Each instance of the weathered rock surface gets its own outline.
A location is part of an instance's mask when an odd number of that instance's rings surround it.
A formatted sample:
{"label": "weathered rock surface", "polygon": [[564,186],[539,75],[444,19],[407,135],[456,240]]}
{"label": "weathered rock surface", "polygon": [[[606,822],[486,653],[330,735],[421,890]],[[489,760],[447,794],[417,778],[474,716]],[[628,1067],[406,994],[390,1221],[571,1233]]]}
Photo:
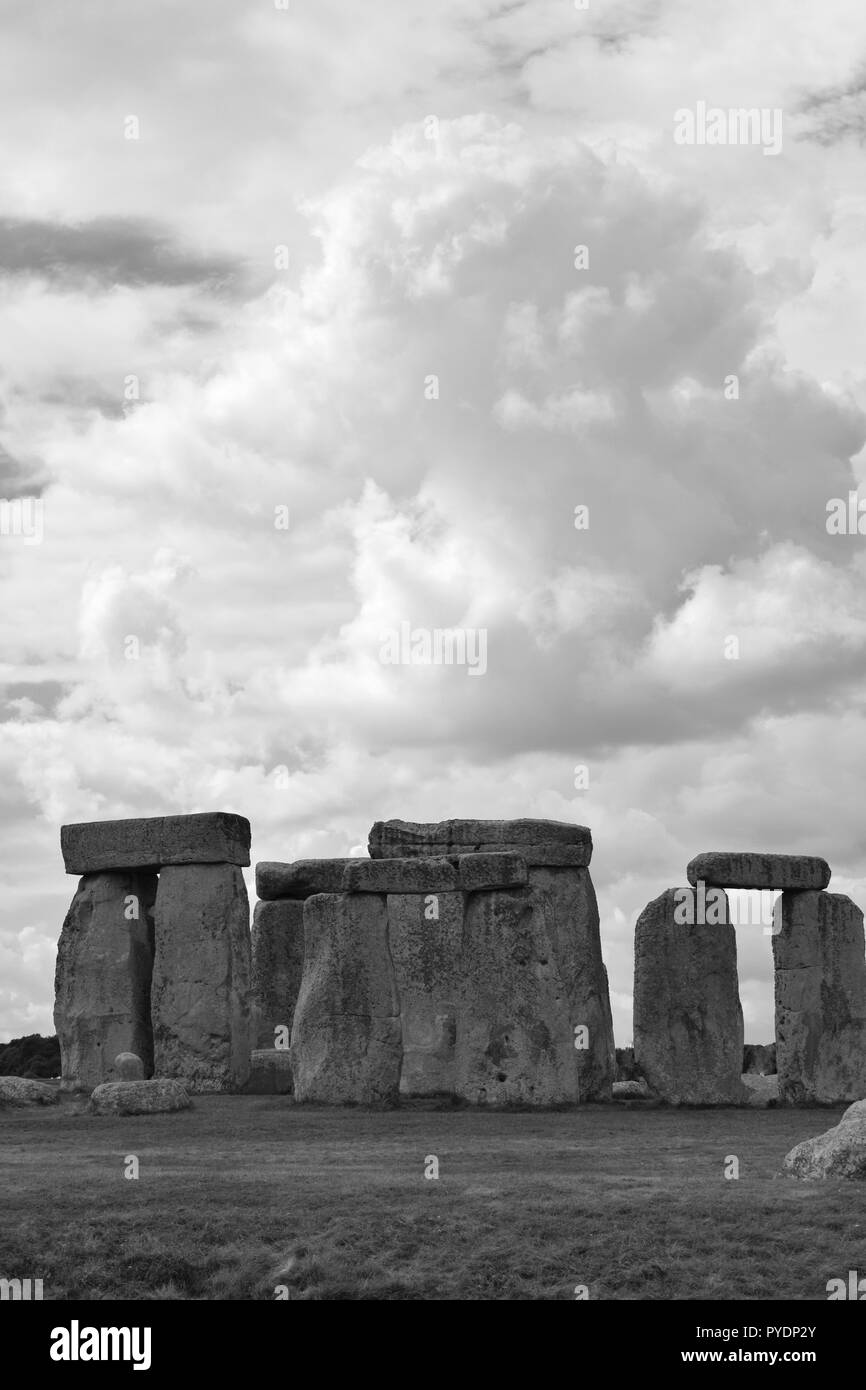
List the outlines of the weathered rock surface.
{"label": "weathered rock surface", "polygon": [[776,1074],[776,1044],[764,1045],[744,1044],[743,1073],[758,1074],[768,1076]]}
{"label": "weathered rock surface", "polygon": [[338,893],[341,889],[344,869],[354,861],[349,858],[310,859],[284,863],[276,861],[261,861],[256,865],[255,878],[257,896],[263,900],[274,900],[285,898],[302,900],[319,893]]}
{"label": "weathered rock surface", "polygon": [[589,873],[547,868],[531,870],[528,888],[473,894],[467,898],[461,969],[463,984],[455,1047],[455,1093],[472,1103],[551,1105],[610,1098],[614,1060],[605,972],[601,958],[597,907]]}
{"label": "weathered rock surface", "polygon": [[125,1081],[102,1084],[94,1089],[88,1104],[88,1111],[98,1115],[133,1115],[171,1112],[190,1108],[191,1101],[184,1087],[176,1080],[159,1078],[141,1081]]}
{"label": "weathered rock surface", "polygon": [[767,1075],[751,1072],[742,1074],[742,1079],[746,1092],[746,1103],[761,1109],[778,1104],[778,1077],[774,1075]]}
{"label": "weathered rock surface", "polygon": [[273,1049],[278,1037],[285,1037],[287,1045],[291,1035],[295,1007],[302,977],[304,948],[303,900],[284,900],[257,902],[254,909],[251,933],[252,986],[254,1019],[253,1034],[254,1046],[259,1049]]}
{"label": "weathered rock surface", "polygon": [[389,950],[386,900],[383,895],[355,894],[347,895],[314,895],[304,904],[304,970],[294,1018],[291,1053],[296,1100],[332,1104],[392,1104],[398,1099],[402,1056],[399,1007],[394,970]]}
{"label": "weathered rock surface", "polygon": [[784,1166],[792,1176],[803,1179],[822,1179],[831,1178],[866,1179],[866,1100],[861,1100],[848,1107],[837,1125],[820,1135],[802,1142],[789,1151],[784,1160]]}
{"label": "weathered rock surface", "polygon": [[465,892],[522,887],[528,884],[528,869],[526,861],[522,856],[511,852],[487,852],[458,856],[457,865],[459,888]]}
{"label": "weathered rock surface", "polygon": [[147,1075],[153,1071],[150,996],[154,946],[153,906],[157,887],[156,875],[129,871],[90,873],[82,877],[65,919],[59,940],[55,976],[54,1022],[61,1049],[63,1086],[89,1089],[114,1076],[113,1061],[120,1052],[130,1051],[141,1057]]}
{"label": "weathered rock surface", "polygon": [[343,872],[342,891],[348,893],[359,892],[383,894],[401,893],[433,894],[457,890],[458,885],[456,868],[444,857],[417,858],[355,859],[350,861]]}
{"label": "weathered rock surface", "polygon": [[418,823],[396,820],[375,823],[370,832],[368,849],[372,859],[403,857],[453,857],[469,853],[512,852],[522,855],[527,865],[586,867],[592,856],[592,836],[588,828],[557,821],[528,819],[506,820],[467,820],[453,819],[437,823]]}
{"label": "weathered rock surface", "polygon": [[614,1082],[612,1088],[612,1095],[614,1100],[635,1099],[648,1099],[650,1095],[649,1089],[645,1081],[638,1079]]}
{"label": "weathered rock surface", "polygon": [[131,1052],[122,1052],[114,1060],[114,1072],[119,1080],[128,1081],[145,1080],[142,1058]]}
{"label": "weathered rock surface", "polygon": [[635,933],[634,1060],[655,1095],[674,1104],[737,1104],[746,1098],[741,1079],[743,1052],[743,1019],[738,990],[735,928],[729,924],[726,897],[722,903],[723,925],[679,922],[686,894],[691,894],[691,916],[697,916],[693,890],[670,888],[648,904],[638,919]]}
{"label": "weathered rock surface", "polygon": [[687,876],[689,884],[696,885],[700,881],[712,886],[769,890],[788,889],[805,890],[826,888],[831,876],[830,867],[824,859],[810,856],[753,853],[749,852],[708,852],[697,856],[687,865]]}
{"label": "weathered rock surface", "polygon": [[781,900],[781,930],[772,938],[775,972],[777,1063],[780,1097],[791,1104],[832,1103],[856,1100],[866,1096],[866,948],[864,944],[863,912],[845,895],[816,892],[783,892]]}
{"label": "weathered rock surface", "polygon": [[61,827],[61,848],[67,873],[82,874],[113,870],[155,871],[166,865],[229,863],[244,867],[250,864],[250,824],[244,817],[231,813],[217,812],[175,816],[116,820],[72,824]]}
{"label": "weathered rock surface", "polygon": [[152,1007],[155,1071],[159,1076],[180,1079],[193,1091],[240,1090],[249,1076],[252,1022],[251,1011],[249,902],[241,869],[225,863],[166,867],[160,875],[155,908],[155,954],[151,1000]]}
{"label": "weathered rock surface", "polygon": [[244,1087],[244,1094],[269,1095],[282,1095],[291,1094],[293,1086],[290,1051],[271,1048],[269,1049],[254,1049],[251,1054],[251,1066],[250,1075]]}
{"label": "weathered rock surface", "polygon": [[432,902],[419,894],[392,894],[387,897],[388,933],[400,1007],[403,1055],[400,1083],[401,1094],[420,1096],[455,1092],[455,1048],[458,1017],[461,1009],[464,896],[461,892],[439,893]]}
{"label": "weathered rock surface", "polygon": [[0,1107],[22,1107],[53,1104],[58,1103],[60,1092],[59,1088],[38,1080],[11,1076],[0,1076]]}

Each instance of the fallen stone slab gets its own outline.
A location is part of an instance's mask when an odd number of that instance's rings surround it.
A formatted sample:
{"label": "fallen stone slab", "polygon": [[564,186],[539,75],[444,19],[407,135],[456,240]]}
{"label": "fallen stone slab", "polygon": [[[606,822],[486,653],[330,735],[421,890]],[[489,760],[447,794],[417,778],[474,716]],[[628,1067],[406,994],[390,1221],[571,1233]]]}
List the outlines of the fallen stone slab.
{"label": "fallen stone slab", "polygon": [[66,873],[83,874],[112,870],[156,871],[167,865],[229,863],[244,867],[249,866],[251,836],[249,820],[232,813],[215,812],[173,816],[102,821],[61,826],[61,845]]}
{"label": "fallen stone slab", "polygon": [[776,1061],[780,1098],[792,1104],[830,1104],[856,1100],[866,1095],[866,950],[863,913],[848,896],[820,891],[785,891],[780,898],[779,930],[772,939],[775,974]]}
{"label": "fallen stone slab", "polygon": [[279,1039],[284,1039],[288,1049],[303,969],[304,948],[303,901],[283,899],[256,903],[251,930],[251,952],[253,1008],[253,1043],[257,1049],[274,1049]]}
{"label": "fallen stone slab", "polygon": [[335,893],[340,892],[344,868],[355,861],[349,858],[309,859],[285,863],[276,861],[262,861],[257,864],[255,872],[256,891],[259,899],[271,901],[284,898],[302,900],[319,893]]}
{"label": "fallen stone slab", "polygon": [[741,1078],[743,1058],[743,1016],[739,998],[735,928],[729,922],[727,897],[722,893],[712,906],[722,921],[698,923],[694,888],[669,889],[650,902],[641,913],[635,928],[634,1059],[654,1095],[672,1104],[719,1105],[743,1103],[746,1097]]}
{"label": "fallen stone slab", "polygon": [[296,1100],[332,1104],[394,1104],[398,1099],[402,1056],[400,1008],[390,950],[385,896],[362,893],[339,895],[315,895],[304,902],[304,971],[296,1008],[291,1043],[291,1059]]}
{"label": "fallen stone slab", "polygon": [[64,1089],[88,1089],[116,1077],[113,1060],[121,1053],[132,1052],[142,1059],[146,1076],[154,1071],[150,1001],[154,948],[154,903],[158,882],[156,874],[126,870],[85,874],[81,879],[63,924],[56,957],[54,1021],[61,1052],[61,1067]]}
{"label": "fallen stone slab", "polygon": [[765,854],[746,852],[710,852],[699,854],[687,866],[688,883],[696,886],[700,880],[711,886],[771,890],[819,890],[827,888],[831,875],[830,865],[822,858],[799,855]]}
{"label": "fallen stone slab", "polygon": [[11,1076],[0,1076],[0,1107],[22,1107],[57,1104],[60,1096],[60,1088],[34,1079]]}
{"label": "fallen stone slab", "polygon": [[457,869],[459,886],[462,891],[468,892],[526,886],[528,882],[528,869],[526,861],[521,855],[507,851],[460,855],[457,859]]}
{"label": "fallen stone slab", "polygon": [[474,853],[513,852],[522,855],[528,866],[585,867],[590,863],[592,852],[592,838],[589,828],[563,822],[523,818],[514,820],[468,820],[454,819],[436,823],[419,823],[397,820],[375,823],[370,831],[368,848],[371,859],[385,859],[399,857],[453,857]]}
{"label": "fallen stone slab", "polygon": [[290,1054],[289,1050],[271,1049],[254,1049],[251,1054],[251,1062],[250,1075],[244,1087],[244,1094],[265,1095],[284,1095],[291,1094],[293,1089],[293,1079]]}
{"label": "fallen stone slab", "polygon": [[166,867],[160,874],[155,906],[155,950],[151,1000],[154,1047],[154,1070],[157,1076],[180,1079],[194,1091],[240,1091],[249,1076],[252,1024],[251,956],[248,895],[241,869],[230,864],[198,864]]}
{"label": "fallen stone slab", "polygon": [[342,893],[402,894],[407,893],[430,894],[453,891],[458,888],[457,869],[444,857],[369,859],[353,859],[345,867],[342,880]]}
{"label": "fallen stone slab", "polygon": [[191,1100],[185,1088],[178,1080],[160,1078],[141,1081],[125,1081],[105,1083],[96,1087],[92,1093],[87,1107],[90,1113],[101,1115],[127,1115],[167,1113],[190,1108]]}
{"label": "fallen stone slab", "polygon": [[848,1107],[837,1125],[820,1135],[802,1142],[789,1151],[784,1160],[784,1167],[792,1177],[809,1180],[820,1180],[829,1178],[866,1179],[866,1099],[861,1099]]}
{"label": "fallen stone slab", "polygon": [[114,1071],[119,1079],[125,1081],[145,1080],[142,1058],[130,1052],[122,1052],[114,1059]]}

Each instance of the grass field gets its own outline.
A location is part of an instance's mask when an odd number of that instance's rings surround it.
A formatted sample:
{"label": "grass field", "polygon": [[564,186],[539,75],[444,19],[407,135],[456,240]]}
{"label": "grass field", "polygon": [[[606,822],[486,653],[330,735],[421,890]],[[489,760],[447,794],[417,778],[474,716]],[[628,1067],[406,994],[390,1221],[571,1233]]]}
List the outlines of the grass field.
{"label": "grass field", "polygon": [[[412,1107],[390,1112],[297,1107],[284,1098],[198,1097],[193,1110],[173,1115],[122,1119],[90,1117],[77,1105],[0,1112],[0,1277],[43,1278],[45,1299],[272,1299],[281,1284],[291,1299],[574,1299],[576,1285],[586,1285],[590,1299],[826,1299],[826,1280],[866,1267],[866,1187],[853,1182],[802,1183],[780,1175],[781,1160],[794,1143],[834,1125],[843,1110],[673,1110],[616,1104],[563,1112],[486,1112]],[[128,1155],[139,1158],[139,1179],[123,1177]],[[425,1179],[425,1159],[438,1157],[439,1179]],[[739,1159],[739,1179],[725,1179],[726,1159]]]}

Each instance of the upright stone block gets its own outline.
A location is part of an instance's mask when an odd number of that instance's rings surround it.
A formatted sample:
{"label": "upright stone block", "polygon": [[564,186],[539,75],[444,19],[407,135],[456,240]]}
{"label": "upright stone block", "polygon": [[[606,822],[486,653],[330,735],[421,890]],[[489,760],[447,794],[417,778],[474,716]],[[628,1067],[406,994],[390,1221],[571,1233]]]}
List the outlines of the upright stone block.
{"label": "upright stone block", "polygon": [[670,889],[648,904],[638,919],[635,934],[634,1038],[635,1063],[656,1095],[674,1104],[736,1104],[745,1098],[741,1077],[743,1058],[743,1019],[738,990],[735,928],[730,924],[727,897],[721,889],[707,895],[706,922],[695,921],[700,917],[694,888]]}
{"label": "upright stone block", "polygon": [[531,870],[528,888],[474,893],[467,899],[461,967],[463,990],[457,1031],[455,1091],[473,1104],[574,1104],[593,1099],[610,1099],[613,1074],[613,1046],[604,967],[601,960],[595,895],[586,869],[575,884],[573,870]]}
{"label": "upright stone block", "polygon": [[785,891],[781,899],[781,929],[772,939],[775,968],[776,1055],[780,1100],[800,1104],[829,1104],[866,1098],[866,952],[862,911],[847,896],[819,891]]}
{"label": "upright stone block", "polygon": [[102,872],[83,875],[64,922],[59,941],[55,977],[54,1023],[61,1047],[63,1086],[92,1089],[103,1082],[116,1079],[115,1060],[119,1053],[132,1052],[141,1057],[146,1075],[153,1073],[153,1050],[150,1013],[150,994],[154,946],[153,906],[157,888],[156,875],[130,872]]}
{"label": "upright stone block", "polygon": [[394,1104],[398,1097],[402,1056],[399,1008],[395,976],[388,945],[388,921],[385,895],[318,895],[307,898],[304,905],[304,970],[294,1018],[291,1054],[296,1100],[333,1104]]}
{"label": "upright stone block", "polygon": [[464,895],[460,891],[427,895],[390,893],[387,898],[388,932],[399,1000],[403,1051],[400,1094],[419,1096],[455,1093],[455,1047],[462,996],[462,962],[464,911]]}
{"label": "upright stone block", "polygon": [[545,894],[552,906],[557,960],[567,993],[573,1025],[585,1027],[588,1033],[588,1047],[576,1049],[578,1055],[580,1096],[582,1100],[609,1101],[616,1068],[614,1039],[607,970],[603,962],[598,904],[589,869],[551,866],[533,866],[529,871],[529,884],[537,894]]}
{"label": "upright stone block", "polygon": [[250,824],[244,817],[231,813],[216,812],[174,816],[112,820],[61,826],[61,846],[66,872],[74,874],[131,869],[155,871],[164,866],[227,863],[245,867],[250,863]]}
{"label": "upright stone block", "polygon": [[254,909],[251,933],[252,984],[254,1007],[254,1047],[258,1049],[274,1049],[278,1029],[285,1029],[286,1049],[289,1044],[296,1003],[303,971],[304,937],[303,918],[304,900],[278,900],[257,903]]}
{"label": "upright stone block", "polygon": [[240,1090],[249,1076],[251,1043],[251,975],[249,909],[246,887],[240,869],[227,863],[165,867],[160,875],[155,908],[155,956],[151,998],[156,1076],[183,1080],[189,1089],[198,1092]]}

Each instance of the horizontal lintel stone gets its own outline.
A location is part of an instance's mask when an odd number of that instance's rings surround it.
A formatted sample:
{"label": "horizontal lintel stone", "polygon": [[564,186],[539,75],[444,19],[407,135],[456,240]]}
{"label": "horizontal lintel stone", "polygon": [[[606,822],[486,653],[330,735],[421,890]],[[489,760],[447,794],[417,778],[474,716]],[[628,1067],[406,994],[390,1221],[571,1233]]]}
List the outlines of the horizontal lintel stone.
{"label": "horizontal lintel stone", "polygon": [[526,860],[520,855],[508,851],[460,855],[457,860],[459,886],[464,891],[492,890],[526,886],[528,882],[528,870]]}
{"label": "horizontal lintel stone", "polygon": [[348,858],[320,858],[301,860],[292,862],[262,861],[256,865],[255,878],[257,896],[263,900],[274,900],[282,898],[301,900],[320,893],[340,893],[345,866],[357,861]]}
{"label": "horizontal lintel stone", "polygon": [[163,866],[197,864],[226,863],[241,867],[249,866],[251,836],[249,820],[235,813],[210,812],[196,814],[77,823],[61,826],[61,847],[66,873],[79,874],[117,870],[157,870]]}
{"label": "horizontal lintel stone", "polygon": [[379,893],[384,894],[449,892],[459,888],[456,867],[443,857],[416,858],[412,857],[376,860],[354,859],[345,867],[342,883],[342,891],[348,893]]}
{"label": "horizontal lintel stone", "polygon": [[809,891],[826,889],[831,877],[830,865],[822,858],[800,855],[768,854],[745,852],[706,852],[698,855],[687,866],[687,877],[690,884],[695,885],[700,881],[713,886],[748,889]]}
{"label": "horizontal lintel stone", "polygon": [[374,823],[369,836],[369,857],[378,860],[399,857],[461,856],[465,854],[510,852],[521,855],[529,867],[587,867],[592,857],[592,837],[589,828],[564,822],[525,818],[513,820],[476,820],[454,819],[437,823],[418,823],[396,820]]}

